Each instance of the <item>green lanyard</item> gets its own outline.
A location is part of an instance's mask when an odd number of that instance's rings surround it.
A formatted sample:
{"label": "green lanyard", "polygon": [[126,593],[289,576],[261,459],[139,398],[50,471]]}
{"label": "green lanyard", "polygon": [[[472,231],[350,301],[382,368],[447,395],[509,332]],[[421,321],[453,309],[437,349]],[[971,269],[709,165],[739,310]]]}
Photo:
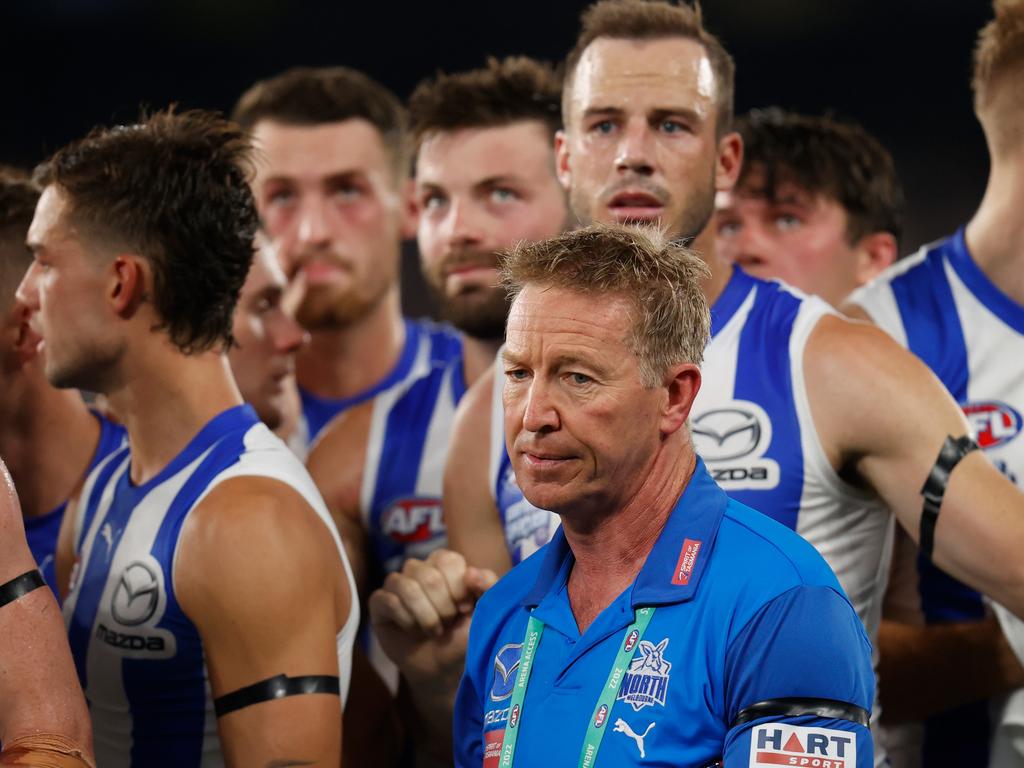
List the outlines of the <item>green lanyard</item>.
{"label": "green lanyard", "polygon": [[[605,732],[604,728],[624,677],[635,651],[655,612],[653,607],[637,608],[635,621],[627,628],[606,683],[598,699],[591,717],[579,761],[579,768],[593,768]],[[508,720],[501,747],[499,768],[512,768],[519,730],[523,715],[523,705],[537,649],[544,630],[544,623],[531,615],[523,642],[519,668],[510,704]]]}

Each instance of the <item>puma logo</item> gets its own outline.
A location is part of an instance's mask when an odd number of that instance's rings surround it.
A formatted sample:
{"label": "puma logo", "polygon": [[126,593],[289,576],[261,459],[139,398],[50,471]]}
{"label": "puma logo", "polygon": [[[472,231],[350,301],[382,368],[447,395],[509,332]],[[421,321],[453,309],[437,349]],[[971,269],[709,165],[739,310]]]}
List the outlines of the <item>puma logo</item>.
{"label": "puma logo", "polygon": [[622,718],[618,718],[615,723],[614,732],[623,733],[636,742],[640,755],[641,759],[645,758],[644,740],[650,731],[655,727],[656,723],[652,722],[646,729],[642,735],[638,735]]}

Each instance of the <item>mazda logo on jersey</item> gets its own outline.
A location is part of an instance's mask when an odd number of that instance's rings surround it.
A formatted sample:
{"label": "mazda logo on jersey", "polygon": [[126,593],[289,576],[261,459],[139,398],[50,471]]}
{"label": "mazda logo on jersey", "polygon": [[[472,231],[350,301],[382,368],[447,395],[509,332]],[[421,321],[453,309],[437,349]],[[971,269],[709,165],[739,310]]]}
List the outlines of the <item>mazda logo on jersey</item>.
{"label": "mazda logo on jersey", "polygon": [[507,644],[501,648],[495,656],[494,665],[494,678],[490,694],[491,700],[500,701],[511,697],[519,666],[522,653],[522,643],[516,644]]}
{"label": "mazda logo on jersey", "polygon": [[981,448],[985,449],[994,448],[1005,444],[1012,440],[1022,431],[1022,415],[1008,404],[995,400],[963,404],[962,407],[975,438]]}
{"label": "mazda logo on jersey", "polygon": [[111,603],[111,614],[117,622],[125,626],[138,626],[148,621],[154,614],[159,603],[160,585],[157,575],[152,567],[140,561],[135,561],[128,565],[122,572]]}
{"label": "mazda logo on jersey", "polygon": [[704,459],[714,480],[726,490],[769,490],[778,486],[780,474],[777,462],[763,456],[771,444],[772,426],[767,413],[756,403],[743,400],[735,400],[711,409],[695,413],[690,422],[690,429],[697,453]]}
{"label": "mazda logo on jersey", "polygon": [[381,527],[384,533],[394,541],[403,544],[428,541],[445,533],[442,515],[441,499],[420,497],[394,500],[387,508],[381,516]]}
{"label": "mazda logo on jersey", "polygon": [[761,440],[761,425],[756,415],[750,409],[736,408],[722,408],[706,412],[694,419],[691,428],[699,453],[707,461],[725,461],[742,457],[755,451]]}

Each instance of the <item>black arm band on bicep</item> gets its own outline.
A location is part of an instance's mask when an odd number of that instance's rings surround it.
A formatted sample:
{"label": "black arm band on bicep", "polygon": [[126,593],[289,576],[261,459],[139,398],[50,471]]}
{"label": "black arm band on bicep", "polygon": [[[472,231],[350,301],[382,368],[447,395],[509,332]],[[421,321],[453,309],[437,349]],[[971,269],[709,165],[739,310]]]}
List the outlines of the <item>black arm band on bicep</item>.
{"label": "black arm band on bicep", "polygon": [[214,702],[215,713],[218,718],[232,712],[261,702],[278,699],[290,696],[310,694],[328,694],[340,696],[340,681],[338,676],[322,675],[315,675],[288,677],[284,673],[220,696]]}
{"label": "black arm band on bicep", "polygon": [[965,456],[978,448],[977,443],[967,435],[956,439],[948,435],[944,443],[925,483],[920,492],[924,499],[920,523],[919,548],[926,558],[931,559],[934,546],[935,528],[946,488],[952,471]]}
{"label": "black arm band on bicep", "polygon": [[45,581],[39,571],[34,569],[10,580],[0,586],[0,608],[45,585]]}
{"label": "black arm band on bicep", "polygon": [[867,727],[869,723],[869,713],[865,709],[846,702],[822,698],[800,698],[771,699],[756,703],[743,709],[734,720],[731,728],[760,718],[771,717],[787,717],[812,716],[830,719],[846,720]]}

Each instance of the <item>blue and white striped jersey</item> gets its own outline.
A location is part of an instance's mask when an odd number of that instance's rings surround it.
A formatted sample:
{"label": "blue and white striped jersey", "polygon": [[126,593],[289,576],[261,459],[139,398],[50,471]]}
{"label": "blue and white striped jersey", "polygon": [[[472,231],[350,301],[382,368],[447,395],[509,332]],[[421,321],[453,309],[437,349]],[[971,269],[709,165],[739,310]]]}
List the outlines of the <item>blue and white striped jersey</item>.
{"label": "blue and white striped jersey", "polygon": [[[335,540],[354,595],[355,589],[341,541],[323,502],[301,463],[259,420],[249,405],[232,408],[213,418],[158,475],[140,487],[129,479],[130,447],[118,449],[96,467],[83,487],[75,537],[79,561],[64,608],[72,654],[89,704],[93,724],[97,764],[107,766],[162,766],[186,768],[224,765],[199,631],[180,607],[175,594],[173,571],[180,532],[190,512],[220,482],[239,476],[265,476],[289,485],[307,501]],[[358,621],[358,607],[354,607],[336,640],[343,697],[347,694],[353,642]]]}
{"label": "blue and white striped jersey", "polygon": [[[316,395],[299,386],[302,409],[302,416],[297,432],[304,438],[307,448],[311,446],[325,426],[336,416],[393,388],[400,387],[419,372],[414,366],[426,349],[456,338],[454,332],[446,327],[425,319],[414,320],[406,318],[404,322],[405,330],[405,342],[398,361],[390,373],[383,379],[364,391],[346,398],[324,398]],[[461,355],[461,342],[457,347]]]}
{"label": "blue and white striped jersey", "polygon": [[448,327],[423,322],[418,326],[422,333],[415,355],[402,381],[374,397],[360,497],[364,528],[371,543],[376,563],[384,574],[400,569],[407,557],[423,558],[447,542],[441,503],[443,476],[456,406],[466,392],[461,337]]}
{"label": "blue and white striped jersey", "polygon": [[[59,532],[68,502],[66,500],[54,509],[40,516],[25,518],[24,523],[27,541],[30,549],[44,578],[56,595],[55,556]],[[94,454],[86,471],[86,476],[108,455],[122,446],[126,439],[126,433],[123,427],[109,420],[96,411],[90,411],[100,424],[100,434]]]}
{"label": "blue and white striped jersey", "polygon": [[[987,457],[1016,484],[1024,477],[1024,439],[1020,438],[1024,408],[1024,383],[1019,362],[1024,356],[1024,309],[993,284],[970,256],[962,228],[950,237],[927,246],[895,265],[851,297],[884,330],[928,365],[964,410],[975,437]],[[1024,761],[1024,754],[1019,751],[1005,761],[988,758],[991,729],[989,702],[984,702],[931,719],[926,726],[923,746],[924,764],[1017,765]],[[979,620],[986,615],[982,596],[920,558],[917,566],[919,609],[926,623]],[[1007,749],[1010,740],[1001,738],[1010,718],[1018,731],[1024,727],[1024,691],[1013,694],[992,747],[998,752]]]}

